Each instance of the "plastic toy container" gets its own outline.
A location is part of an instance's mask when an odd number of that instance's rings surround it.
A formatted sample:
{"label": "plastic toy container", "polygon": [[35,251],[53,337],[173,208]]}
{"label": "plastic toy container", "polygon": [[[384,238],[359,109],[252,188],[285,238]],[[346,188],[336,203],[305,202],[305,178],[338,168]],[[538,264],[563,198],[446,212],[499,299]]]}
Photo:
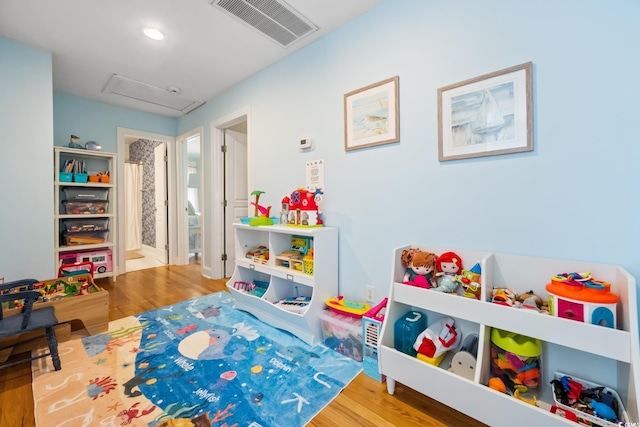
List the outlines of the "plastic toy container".
{"label": "plastic toy container", "polygon": [[73,173],[69,172],[60,172],[59,175],[59,181],[62,182],[72,182],[73,180]]}
{"label": "plastic toy container", "polygon": [[540,340],[500,329],[492,328],[490,336],[491,346],[491,374],[494,378],[498,378],[504,383],[506,390],[513,394],[518,389],[520,394],[529,394],[535,396],[541,386],[541,360],[542,348]]}
{"label": "plastic toy container", "polygon": [[108,203],[107,201],[63,201],[64,208],[66,214],[102,214],[107,213]]}
{"label": "plastic toy container", "polygon": [[107,237],[107,231],[94,231],[92,232],[63,232],[62,235],[63,241],[63,245],[71,246],[78,245],[96,244],[100,244],[105,242]]}
{"label": "plastic toy container", "polygon": [[62,231],[73,232],[102,231],[108,231],[109,218],[82,218],[80,219],[65,219],[61,220],[62,226]]}
{"label": "plastic toy container", "polygon": [[322,326],[324,345],[338,352],[359,362],[363,361],[362,348],[362,319],[342,315],[330,310],[324,310],[319,316]]}
{"label": "plastic toy container", "polygon": [[103,201],[108,199],[108,189],[94,188],[86,188],[64,187],[63,189],[65,200],[70,201]]}
{"label": "plastic toy container", "polygon": [[416,356],[417,351],[413,348],[416,339],[420,333],[426,329],[427,316],[425,314],[415,311],[409,311],[395,322],[394,327],[394,348],[399,351],[412,356]]}
{"label": "plastic toy container", "polygon": [[619,396],[616,391],[607,387],[569,375],[557,371],[554,375],[554,380],[560,380],[564,377],[568,377],[581,385],[583,390],[604,387],[602,392],[608,400],[617,402],[617,406],[618,410],[616,414],[618,420],[607,420],[592,414],[567,405],[568,402],[560,402],[558,399],[557,388],[558,386],[556,381],[552,381],[552,386],[555,405],[565,411],[572,413],[576,416],[578,424],[583,425],[591,425],[605,427],[616,427],[620,425],[628,425],[629,421],[627,413]]}
{"label": "plastic toy container", "polygon": [[74,172],[73,177],[74,182],[79,183],[87,183],[88,179],[88,174],[84,173],[75,173]]}

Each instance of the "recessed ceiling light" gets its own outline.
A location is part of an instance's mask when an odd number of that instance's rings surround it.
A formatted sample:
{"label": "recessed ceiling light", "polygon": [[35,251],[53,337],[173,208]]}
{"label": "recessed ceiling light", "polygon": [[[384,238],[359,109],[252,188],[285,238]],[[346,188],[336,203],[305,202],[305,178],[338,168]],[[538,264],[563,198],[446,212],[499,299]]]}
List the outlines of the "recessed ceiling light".
{"label": "recessed ceiling light", "polygon": [[154,28],[146,27],[143,31],[146,36],[154,40],[163,40],[165,37],[163,33],[158,30]]}

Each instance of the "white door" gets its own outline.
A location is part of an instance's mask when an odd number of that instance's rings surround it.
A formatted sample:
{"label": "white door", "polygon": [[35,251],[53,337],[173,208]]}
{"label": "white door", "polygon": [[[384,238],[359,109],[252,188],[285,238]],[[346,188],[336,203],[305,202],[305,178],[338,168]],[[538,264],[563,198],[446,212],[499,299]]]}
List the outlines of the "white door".
{"label": "white door", "polygon": [[155,193],[156,235],[156,243],[155,247],[161,262],[165,264],[168,264],[167,217],[167,207],[166,202],[167,198],[166,177],[166,143],[163,143],[154,148]]}
{"label": "white door", "polygon": [[240,218],[248,216],[249,193],[248,188],[247,151],[247,134],[232,130],[226,128],[225,133],[225,144],[227,148],[225,156],[225,175],[224,175],[226,208],[224,214],[225,222],[224,245],[227,256],[227,260],[224,264],[224,273],[225,277],[229,277],[235,264],[235,235],[232,224],[236,222],[240,222]]}

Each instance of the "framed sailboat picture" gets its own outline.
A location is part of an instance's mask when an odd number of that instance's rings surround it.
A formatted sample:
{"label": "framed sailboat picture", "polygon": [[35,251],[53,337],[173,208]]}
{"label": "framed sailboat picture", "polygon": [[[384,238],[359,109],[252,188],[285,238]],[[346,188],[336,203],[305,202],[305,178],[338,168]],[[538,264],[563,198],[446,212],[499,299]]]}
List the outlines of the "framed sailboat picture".
{"label": "framed sailboat picture", "polygon": [[529,62],[437,89],[438,91],[439,160],[444,161],[529,151],[533,150],[532,68],[533,63]]}
{"label": "framed sailboat picture", "polygon": [[399,102],[398,98],[399,88],[399,77],[395,76],[348,93],[344,95],[344,116],[345,150],[347,151],[390,143],[399,142]]}

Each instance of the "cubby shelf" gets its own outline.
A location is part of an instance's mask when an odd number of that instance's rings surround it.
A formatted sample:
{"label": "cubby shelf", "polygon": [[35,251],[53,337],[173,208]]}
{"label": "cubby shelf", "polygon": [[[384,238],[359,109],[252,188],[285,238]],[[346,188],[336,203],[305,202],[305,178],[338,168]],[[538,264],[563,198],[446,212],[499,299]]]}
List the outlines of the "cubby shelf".
{"label": "cubby shelf", "polygon": [[[60,263],[60,255],[83,251],[93,251],[94,255],[89,255],[92,259],[101,260],[106,259],[108,251],[111,251],[111,259],[108,263],[101,261],[95,265],[94,278],[111,277],[115,278],[117,274],[117,267],[115,262],[117,227],[116,182],[116,154],[99,151],[95,151],[62,147],[54,147],[54,213],[54,232],[55,236],[54,251],[56,269],[55,274]],[[62,243],[60,238],[64,221],[69,220],[80,219],[84,220],[99,219],[108,219],[108,228],[106,240],[101,243],[97,243],[78,245],[66,245]],[[108,206],[106,213],[94,214],[66,214],[63,203],[65,189],[106,190]],[[66,182],[60,181],[60,172],[65,160],[71,159],[81,160],[86,163],[87,171],[109,171],[110,183],[94,182]],[[109,265],[112,270],[107,270]]]}
{"label": "cubby shelf", "polygon": [[[425,247],[420,248],[438,254],[453,250],[462,258],[466,268],[478,261],[482,270],[482,291],[480,301],[401,284],[405,269],[401,264],[401,254],[408,246],[394,250],[392,274],[386,318],[382,328],[379,346],[380,372],[386,376],[388,393],[394,394],[396,380],[416,390],[489,425],[510,425],[517,421],[520,426],[544,426],[577,425],[549,412],[554,398],[550,384],[555,372],[562,372],[616,389],[621,398],[630,421],[639,421],[640,359],[636,286],[634,278],[621,266],[445,248]],[[541,314],[534,311],[501,306],[488,302],[492,287],[508,287],[517,294],[532,291],[541,296],[547,297],[545,286],[555,274],[573,272],[590,272],[594,277],[611,283],[611,291],[619,296],[616,329]],[[467,333],[477,333],[479,337],[477,365],[473,382],[448,371],[451,354],[437,368],[394,349],[394,323],[409,310],[418,310],[427,315],[428,325],[443,316],[452,317],[464,337]],[[537,407],[491,389],[486,386],[491,375],[490,334],[491,328],[497,328],[540,339],[543,343],[541,388]]]}
{"label": "cubby shelf", "polygon": [[[278,225],[255,227],[243,224],[234,224],[236,244],[236,265],[233,275],[227,283],[227,287],[235,299],[236,308],[248,311],[263,321],[273,326],[290,332],[313,346],[322,340],[321,323],[318,316],[325,307],[325,300],[338,295],[338,229],[333,227],[302,228]],[[275,257],[290,248],[292,236],[306,237],[312,241],[314,258],[313,275],[276,265]],[[306,296],[311,298],[306,309],[300,313],[286,310],[275,304],[279,300],[298,296]],[[250,282],[255,280],[267,282],[269,286],[263,296],[258,297],[234,288],[234,282]],[[270,256],[268,260],[260,262],[246,256],[247,251],[258,246],[268,247]]]}

